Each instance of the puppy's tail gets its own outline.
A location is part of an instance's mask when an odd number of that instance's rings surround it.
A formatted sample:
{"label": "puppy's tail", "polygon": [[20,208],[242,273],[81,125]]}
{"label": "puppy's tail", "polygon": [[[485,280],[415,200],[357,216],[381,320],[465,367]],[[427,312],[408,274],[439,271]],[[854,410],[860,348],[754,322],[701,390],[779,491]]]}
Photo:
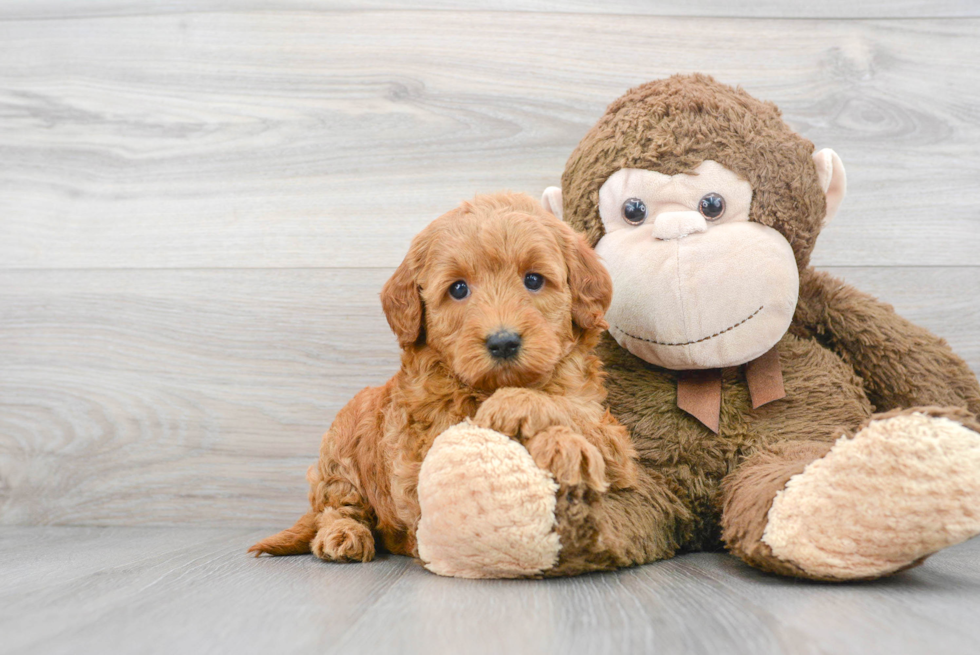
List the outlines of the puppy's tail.
{"label": "puppy's tail", "polygon": [[249,548],[248,552],[254,552],[256,557],[262,554],[277,556],[311,553],[310,545],[318,530],[317,523],[318,513],[312,510],[303,516],[290,528],[262,540]]}

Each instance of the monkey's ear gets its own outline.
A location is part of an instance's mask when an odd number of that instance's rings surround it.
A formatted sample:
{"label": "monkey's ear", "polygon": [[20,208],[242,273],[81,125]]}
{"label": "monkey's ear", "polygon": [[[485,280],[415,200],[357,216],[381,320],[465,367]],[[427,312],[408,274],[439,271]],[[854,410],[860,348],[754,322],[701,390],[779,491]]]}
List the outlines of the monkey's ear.
{"label": "monkey's ear", "polygon": [[416,343],[422,336],[423,305],[418,280],[418,271],[424,258],[424,254],[427,247],[427,241],[421,234],[414,239],[406,257],[382,288],[381,295],[382,307],[389,325],[396,336],[401,348],[405,349]]}
{"label": "monkey's ear", "polygon": [[814,154],[813,159],[816,166],[819,183],[826,198],[826,214],[823,221],[823,226],[827,225],[836,213],[846,193],[846,176],[841,159],[832,149],[826,148]]}
{"label": "monkey's ear", "polygon": [[546,188],[542,196],[541,203],[545,209],[555,215],[559,220],[563,220],[562,192],[561,188],[552,186]]}
{"label": "monkey's ear", "polygon": [[611,277],[595,252],[588,244],[583,236],[564,223],[560,223],[559,227],[563,235],[565,256],[569,277],[568,281],[572,295],[572,318],[577,325],[584,330],[603,330],[609,327],[603,317],[612,300],[613,289]]}

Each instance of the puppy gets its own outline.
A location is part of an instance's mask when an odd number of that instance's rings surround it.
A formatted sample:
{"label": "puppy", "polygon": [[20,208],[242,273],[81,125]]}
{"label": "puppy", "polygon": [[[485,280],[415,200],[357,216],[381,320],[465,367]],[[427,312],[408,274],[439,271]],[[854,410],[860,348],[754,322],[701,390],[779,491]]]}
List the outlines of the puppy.
{"label": "puppy", "polygon": [[611,278],[582,238],[523,193],[479,196],[435,220],[413,240],[408,255],[382,289],[381,300],[386,317],[402,348],[401,370],[383,386],[362,390],[339,413],[322,440],[318,462],[308,470],[310,509],[293,527],[251,546],[250,552],[282,555],[312,552],[325,561],[370,561],[376,553],[376,541],[391,553],[418,556],[415,535],[420,516],[416,490],[421,463],[438,434],[465,419],[520,440],[540,468],[550,471],[562,485],[584,485],[598,492],[630,486],[636,478],[635,453],[626,432],[604,408],[601,364],[592,351],[605,325],[603,313],[611,301]]}

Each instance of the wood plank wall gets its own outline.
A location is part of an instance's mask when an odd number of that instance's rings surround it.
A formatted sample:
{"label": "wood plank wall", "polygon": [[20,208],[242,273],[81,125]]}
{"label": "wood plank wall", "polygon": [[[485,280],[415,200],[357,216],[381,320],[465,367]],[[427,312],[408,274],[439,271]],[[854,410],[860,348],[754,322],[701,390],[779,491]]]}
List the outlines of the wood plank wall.
{"label": "wood plank wall", "polygon": [[678,72],[705,71],[780,105],[791,124],[820,147],[835,147],[847,166],[850,196],[819,242],[813,262],[892,303],[899,311],[943,336],[980,372],[980,6],[967,0],[871,2],[756,2],[738,9],[720,0],[688,2],[505,0],[211,2],[112,0],[13,0],[0,6],[0,524],[283,526],[305,506],[305,468],[315,457],[320,436],[337,410],[361,387],[384,381],[397,367],[397,350],[380,310],[377,293],[420,227],[471,194],[508,188],[536,194],[559,179],[566,157],[608,103],[634,84]]}

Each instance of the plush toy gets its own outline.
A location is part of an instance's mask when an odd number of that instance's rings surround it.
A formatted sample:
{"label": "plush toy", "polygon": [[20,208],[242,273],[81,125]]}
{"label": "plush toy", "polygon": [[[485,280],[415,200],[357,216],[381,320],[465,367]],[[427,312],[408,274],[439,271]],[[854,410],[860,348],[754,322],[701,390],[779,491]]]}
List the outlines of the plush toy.
{"label": "plush toy", "polygon": [[[980,533],[980,387],[968,367],[942,340],[896,315],[892,308],[808,265],[818,232],[836,212],[846,191],[843,165],[833,150],[820,150],[787,127],[776,106],[699,74],[650,82],[616,100],[570,156],[559,188],[545,191],[545,205],[590,239],[610,272],[615,289],[599,354],[606,366],[609,410],[628,428],[641,460],[641,476],[635,487],[599,493],[577,486],[559,486],[555,499],[521,504],[519,492],[479,493],[496,469],[532,466],[507,440],[475,442],[470,432],[457,430],[439,437],[423,463],[418,492],[422,512],[418,549],[430,570],[470,577],[566,575],[656,561],[681,551],[727,549],[753,566],[780,574],[829,581],[878,578],[916,565],[930,554]],[[526,531],[502,548],[498,537],[516,525],[552,525],[551,530]]]}

